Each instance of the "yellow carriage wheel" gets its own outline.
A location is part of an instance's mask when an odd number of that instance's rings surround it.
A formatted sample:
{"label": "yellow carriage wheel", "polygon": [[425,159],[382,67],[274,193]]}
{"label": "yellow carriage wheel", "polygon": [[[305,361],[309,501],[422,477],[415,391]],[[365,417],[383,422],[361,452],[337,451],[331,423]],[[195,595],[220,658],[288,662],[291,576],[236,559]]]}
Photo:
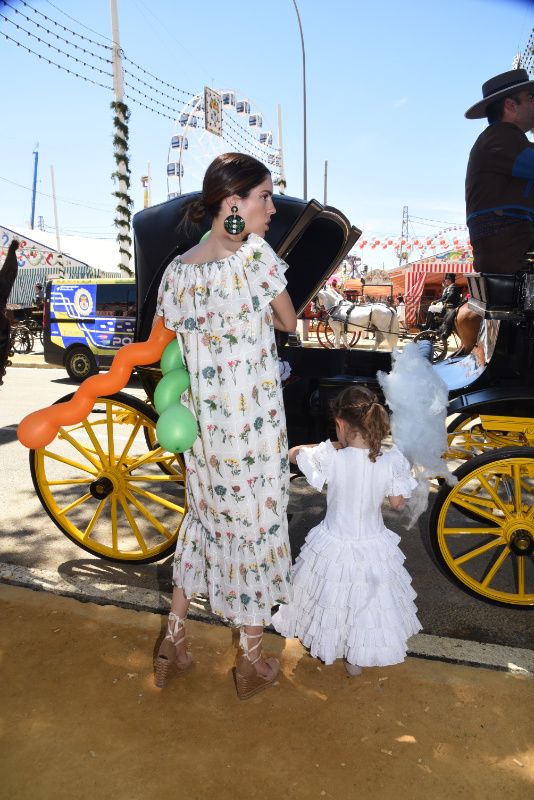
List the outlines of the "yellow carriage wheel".
{"label": "yellow carriage wheel", "polygon": [[[79,424],[62,428],[51,444],[44,448],[30,451],[30,468],[35,489],[44,508],[60,530],[84,550],[113,561],[146,563],[162,559],[173,551],[186,508],[185,491],[185,469],[182,457],[165,451],[157,444],[155,428],[158,417],[154,409],[136,398],[123,393],[98,398],[87,420]],[[57,402],[68,400],[71,394]]]}
{"label": "yellow carriage wheel", "polygon": [[507,606],[534,606],[534,448],[506,448],[476,456],[464,463],[455,473],[459,481],[454,487],[442,486],[431,512],[428,531],[433,552],[444,573],[465,590],[486,601]]}
{"label": "yellow carriage wheel", "polygon": [[451,460],[465,460],[477,455],[499,448],[508,447],[523,446],[528,443],[523,433],[507,429],[506,422],[507,417],[503,417],[502,430],[488,430],[484,428],[481,418],[477,413],[465,413],[459,415],[448,424],[447,431],[448,447],[447,458]]}

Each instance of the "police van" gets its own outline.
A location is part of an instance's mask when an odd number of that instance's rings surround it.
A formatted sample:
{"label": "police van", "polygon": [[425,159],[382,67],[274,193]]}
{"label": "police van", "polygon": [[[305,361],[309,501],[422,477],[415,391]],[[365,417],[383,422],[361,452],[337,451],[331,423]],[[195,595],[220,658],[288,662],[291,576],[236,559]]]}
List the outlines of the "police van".
{"label": "police van", "polygon": [[45,296],[43,345],[45,362],[59,366],[64,366],[71,379],[79,382],[103,368],[109,367],[117,350],[122,346],[134,341],[136,314],[136,289],[134,280],[96,279],[54,279],[47,283]]}

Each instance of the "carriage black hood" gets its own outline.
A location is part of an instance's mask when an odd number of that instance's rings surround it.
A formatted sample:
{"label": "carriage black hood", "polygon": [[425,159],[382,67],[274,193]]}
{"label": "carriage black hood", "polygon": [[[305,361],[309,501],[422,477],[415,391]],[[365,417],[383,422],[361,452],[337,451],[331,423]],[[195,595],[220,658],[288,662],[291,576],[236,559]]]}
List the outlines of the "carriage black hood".
{"label": "carriage black hood", "polygon": [[[288,290],[298,314],[302,312],[305,306],[339,265],[361,235],[361,231],[350,224],[347,218],[335,208],[321,205],[317,200],[306,201],[283,195],[274,195],[273,200],[276,210],[265,238],[273,248],[288,264],[289,268],[286,274]],[[191,248],[210,227],[210,220],[185,232],[180,226],[186,205],[201,194],[197,192],[181,196],[139,212],[133,217],[133,222],[138,311],[136,339],[141,340],[148,337],[154,315],[157,291],[164,269],[175,256]]]}

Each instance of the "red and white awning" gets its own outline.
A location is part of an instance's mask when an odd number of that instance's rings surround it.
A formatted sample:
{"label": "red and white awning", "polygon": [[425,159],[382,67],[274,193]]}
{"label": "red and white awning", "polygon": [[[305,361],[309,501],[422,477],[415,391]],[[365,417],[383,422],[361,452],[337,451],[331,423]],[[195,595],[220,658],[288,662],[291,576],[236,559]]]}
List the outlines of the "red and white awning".
{"label": "red and white awning", "polygon": [[451,261],[439,260],[437,261],[427,261],[415,262],[407,266],[405,272],[405,292],[404,296],[405,304],[405,317],[407,325],[415,325],[417,321],[417,316],[424,287],[426,275],[431,274],[444,274],[449,272],[456,274],[465,274],[474,272],[473,266],[472,262],[460,261]]}

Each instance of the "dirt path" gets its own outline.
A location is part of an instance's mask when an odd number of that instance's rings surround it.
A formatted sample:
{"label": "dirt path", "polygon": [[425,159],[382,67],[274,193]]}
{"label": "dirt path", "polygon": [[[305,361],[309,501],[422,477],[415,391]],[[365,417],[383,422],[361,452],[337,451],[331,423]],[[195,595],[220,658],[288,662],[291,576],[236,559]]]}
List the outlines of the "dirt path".
{"label": "dirt path", "polygon": [[3,585],[0,590],[3,661],[2,698],[2,795],[11,800],[78,800],[106,798],[117,800],[299,798],[442,800],[501,798],[523,800],[534,797],[534,678],[410,658],[401,666],[366,670],[361,678],[346,678],[341,662],[328,669],[309,657],[298,643],[268,635],[266,648],[281,657],[283,669],[279,685],[244,703],[237,700],[230,671],[234,660],[229,629],[192,621],[188,626],[188,638],[196,661],[192,672],[174,679],[164,691],[153,688],[151,669],[152,650],[163,620],[158,616],[110,607],[102,607],[48,594]]}

